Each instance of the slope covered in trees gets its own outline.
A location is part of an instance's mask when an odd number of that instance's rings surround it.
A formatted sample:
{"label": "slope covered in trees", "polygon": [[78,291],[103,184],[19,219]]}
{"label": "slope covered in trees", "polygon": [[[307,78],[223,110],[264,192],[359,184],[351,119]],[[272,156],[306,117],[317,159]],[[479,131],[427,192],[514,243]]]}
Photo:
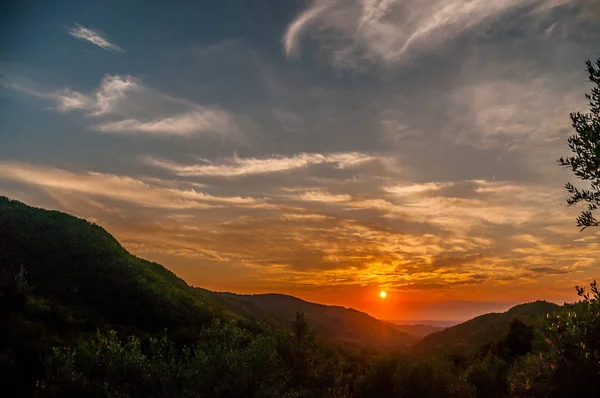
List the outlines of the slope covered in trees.
{"label": "slope covered in trees", "polygon": [[160,332],[166,329],[183,333],[198,331],[217,314],[196,297],[186,283],[159,264],[140,259],[130,254],[107,232],[99,226],[58,211],[51,211],[34,208],[20,202],[1,197],[0,202],[0,258],[1,270],[5,278],[22,271],[29,290],[36,296],[58,304],[72,307],[73,311],[85,312],[89,316],[119,327],[131,328],[150,333]]}
{"label": "slope covered in trees", "polygon": [[480,350],[484,345],[499,341],[508,333],[510,324],[513,320],[517,319],[527,324],[537,326],[549,315],[553,314],[560,309],[559,305],[543,301],[537,301],[532,303],[527,303],[516,306],[503,313],[491,313],[482,315],[460,324],[426,336],[418,342],[415,348],[420,352],[438,352],[472,354]]}
{"label": "slope covered in trees", "polygon": [[237,307],[245,307],[249,304],[263,313],[263,315],[256,313],[265,322],[279,328],[289,324],[293,320],[294,312],[299,309],[305,316],[308,322],[318,331],[320,338],[324,341],[345,343],[363,347],[378,352],[396,350],[416,342],[417,338],[401,330],[394,325],[374,318],[362,312],[353,309],[336,306],[329,306],[308,302],[289,295],[275,294],[242,295],[227,293],[221,293]]}

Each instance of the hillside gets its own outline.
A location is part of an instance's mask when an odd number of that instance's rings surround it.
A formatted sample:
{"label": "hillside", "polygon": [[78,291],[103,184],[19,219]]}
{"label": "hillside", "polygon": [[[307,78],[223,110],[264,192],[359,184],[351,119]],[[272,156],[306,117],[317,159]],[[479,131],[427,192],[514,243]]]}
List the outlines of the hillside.
{"label": "hillside", "polygon": [[214,311],[205,305],[191,290],[185,282],[159,264],[140,259],[130,254],[107,232],[99,226],[58,211],[49,211],[30,207],[17,201],[0,198],[0,261],[2,274],[14,274],[16,270],[22,267],[26,274],[27,287],[36,296],[57,304],[69,306],[75,310],[119,328],[129,328],[150,333],[157,333],[166,329],[183,333],[194,333],[215,316]]}
{"label": "hillside", "polygon": [[16,275],[21,267],[26,273],[27,287],[34,295],[59,305],[65,306],[97,324],[105,323],[116,329],[131,329],[147,333],[159,333],[166,329],[177,336],[192,339],[211,319],[218,317],[265,324],[280,329],[289,327],[297,309],[304,311],[308,320],[323,340],[330,342],[348,342],[378,350],[394,349],[411,343],[414,339],[385,322],[377,320],[364,313],[354,310],[308,303],[290,296],[272,295],[249,296],[212,292],[208,290],[191,287],[162,265],[141,259],[129,253],[103,227],[61,212],[40,209],[0,196],[0,270],[2,275]]}
{"label": "hillside", "polygon": [[330,342],[342,342],[360,346],[377,351],[397,349],[415,342],[417,338],[401,330],[391,323],[380,321],[365,313],[352,309],[336,306],[329,306],[307,302],[292,296],[279,294],[241,295],[228,293],[218,293],[237,308],[246,310],[249,314],[275,327],[284,327],[292,322],[296,310],[302,311],[311,325],[317,330],[321,339]]}
{"label": "hillside", "polygon": [[518,319],[528,324],[535,324],[542,320],[547,314],[551,314],[560,309],[560,305],[544,301],[535,302],[518,305],[502,313],[491,313],[479,316],[468,321],[429,335],[420,340],[414,348],[420,352],[442,352],[468,354],[474,353],[486,344],[502,339],[508,331],[509,323],[514,319]]}

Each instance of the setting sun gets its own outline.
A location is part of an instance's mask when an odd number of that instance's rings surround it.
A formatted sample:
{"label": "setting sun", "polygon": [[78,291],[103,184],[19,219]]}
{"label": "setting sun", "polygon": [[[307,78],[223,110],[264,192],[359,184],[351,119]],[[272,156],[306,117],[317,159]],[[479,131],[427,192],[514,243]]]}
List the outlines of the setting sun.
{"label": "setting sun", "polygon": [[384,299],[385,297],[386,299],[387,293],[385,291],[381,291],[379,294],[380,298]]}

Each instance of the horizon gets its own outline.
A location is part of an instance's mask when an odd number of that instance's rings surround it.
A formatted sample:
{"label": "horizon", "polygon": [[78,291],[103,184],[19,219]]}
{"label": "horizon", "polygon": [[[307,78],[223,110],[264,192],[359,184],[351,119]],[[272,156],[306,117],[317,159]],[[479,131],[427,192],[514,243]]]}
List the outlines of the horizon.
{"label": "horizon", "polygon": [[521,303],[544,300],[561,304],[577,300],[575,288],[597,278],[600,230],[579,230],[575,221],[581,207],[566,207],[565,183],[576,179],[555,161],[569,150],[564,140],[573,133],[568,113],[587,110],[586,94],[591,86],[582,72],[586,61],[600,54],[600,3],[589,0],[510,0],[491,6],[483,1],[471,2],[433,0],[419,5],[397,1],[346,1],[326,0],[283,2],[269,0],[258,2],[181,1],[144,8],[139,1],[108,5],[63,1],[25,5],[14,2],[0,6],[0,194],[37,207],[60,210],[99,224],[134,255],[162,264],[192,286],[241,294],[282,293],[320,304],[354,308],[382,320],[461,322],[486,313],[501,312]]}

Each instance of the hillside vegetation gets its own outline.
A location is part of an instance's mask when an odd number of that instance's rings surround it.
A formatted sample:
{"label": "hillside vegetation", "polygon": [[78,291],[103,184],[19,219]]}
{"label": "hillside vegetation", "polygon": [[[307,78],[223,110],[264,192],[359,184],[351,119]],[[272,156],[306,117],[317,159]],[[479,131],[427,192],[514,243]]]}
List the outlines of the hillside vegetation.
{"label": "hillside vegetation", "polygon": [[491,313],[479,316],[465,322],[428,335],[419,341],[415,348],[421,352],[438,352],[472,354],[480,350],[484,345],[498,341],[504,337],[509,331],[510,324],[513,320],[517,319],[529,325],[537,326],[549,315],[553,314],[561,308],[559,305],[544,301],[538,301],[531,303],[527,303],[516,306],[503,313]]}
{"label": "hillside vegetation", "polygon": [[388,350],[395,350],[416,342],[417,338],[384,321],[380,321],[362,312],[352,309],[336,306],[329,306],[308,302],[289,295],[275,294],[242,295],[227,293],[221,293],[226,297],[237,307],[245,307],[249,304],[263,313],[261,314],[255,313],[262,321],[279,328],[289,325],[293,320],[295,311],[300,310],[305,316],[307,320],[317,331],[322,341],[346,343],[364,347],[377,352]]}
{"label": "hillside vegetation", "polygon": [[107,232],[99,226],[64,213],[33,208],[20,202],[0,197],[0,263],[4,274],[15,274],[20,269],[24,269],[28,289],[37,297],[71,307],[73,311],[83,310],[89,316],[118,327],[126,327],[150,333],[156,333],[168,329],[182,333],[198,331],[217,315],[197,297],[185,282],[159,264],[144,260],[130,254]]}

